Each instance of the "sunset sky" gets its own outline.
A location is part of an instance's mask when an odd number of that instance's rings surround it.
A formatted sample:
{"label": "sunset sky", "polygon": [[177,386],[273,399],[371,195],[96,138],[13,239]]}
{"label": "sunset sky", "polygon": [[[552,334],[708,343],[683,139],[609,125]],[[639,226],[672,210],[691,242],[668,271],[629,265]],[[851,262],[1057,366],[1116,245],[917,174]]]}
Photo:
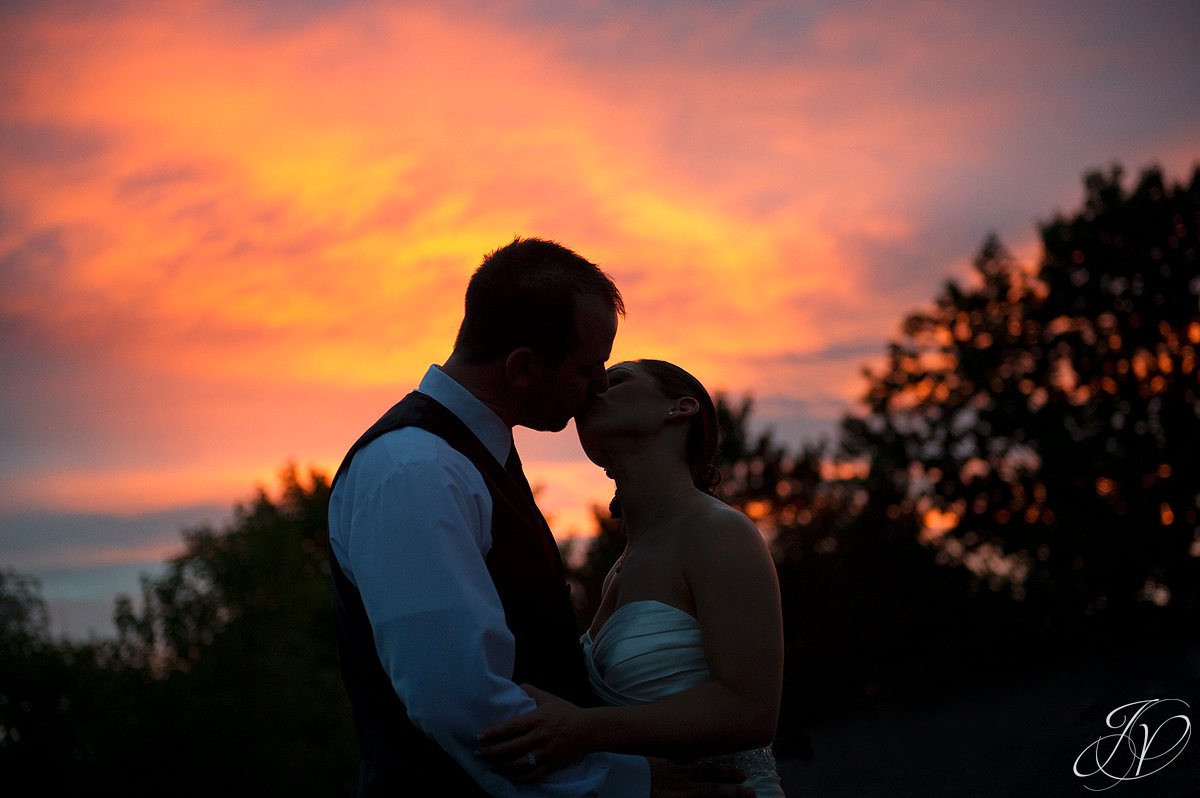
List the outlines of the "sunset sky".
{"label": "sunset sky", "polygon": [[[450,351],[466,281],[484,253],[522,234],[557,239],[602,266],[621,286],[628,308],[613,358],[662,357],[689,368],[715,391],[755,397],[757,422],[790,443],[830,435],[861,389],[860,368],[877,359],[905,313],[929,301],[947,278],[963,278],[986,235],[993,231],[1026,262],[1037,259],[1036,223],[1080,205],[1083,172],[1121,163],[1131,175],[1154,163],[1180,181],[1200,158],[1200,5],[1194,2],[842,3],[756,2],[411,2],[174,0],[164,3],[4,2],[0,14],[0,481],[0,566],[39,576],[58,631],[108,633],[113,592],[137,590],[137,576],[179,549],[182,526],[219,521],[290,461],[331,471],[353,438]],[[571,431],[560,435],[518,434],[527,469],[559,536],[590,532],[588,505],[607,500],[611,484],[584,459]]]}

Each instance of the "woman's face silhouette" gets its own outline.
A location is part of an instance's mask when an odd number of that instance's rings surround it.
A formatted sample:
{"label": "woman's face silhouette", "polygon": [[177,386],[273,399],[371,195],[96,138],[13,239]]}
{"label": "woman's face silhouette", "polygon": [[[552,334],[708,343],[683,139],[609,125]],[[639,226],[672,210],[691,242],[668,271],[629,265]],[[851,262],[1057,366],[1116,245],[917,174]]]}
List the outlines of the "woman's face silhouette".
{"label": "woman's face silhouette", "polygon": [[593,462],[604,467],[605,450],[621,439],[654,437],[662,429],[673,403],[658,387],[650,375],[635,362],[614,364],[607,372],[608,390],[594,398],[576,419],[577,430],[584,450]]}

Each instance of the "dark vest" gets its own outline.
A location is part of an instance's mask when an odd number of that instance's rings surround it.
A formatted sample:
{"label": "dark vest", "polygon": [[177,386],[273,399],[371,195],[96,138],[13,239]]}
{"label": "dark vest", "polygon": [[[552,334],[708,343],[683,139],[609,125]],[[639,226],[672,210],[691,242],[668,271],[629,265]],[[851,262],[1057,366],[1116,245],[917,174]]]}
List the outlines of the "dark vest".
{"label": "dark vest", "polygon": [[[437,435],[470,460],[483,476],[492,500],[492,545],[485,562],[503,605],[507,625],[515,637],[514,682],[528,683],[582,705],[594,704],[578,642],[578,631],[557,546],[526,485],[512,478],[474,434],[451,412],[428,396],[414,391],[393,407],[351,446],[334,479],[334,486],[361,448],[385,433],[412,425]],[[343,678],[352,706],[361,755],[357,796],[486,795],[454,760],[412,724],[378,657],[371,629],[359,591],[350,583],[331,549],[330,554],[337,650]]]}

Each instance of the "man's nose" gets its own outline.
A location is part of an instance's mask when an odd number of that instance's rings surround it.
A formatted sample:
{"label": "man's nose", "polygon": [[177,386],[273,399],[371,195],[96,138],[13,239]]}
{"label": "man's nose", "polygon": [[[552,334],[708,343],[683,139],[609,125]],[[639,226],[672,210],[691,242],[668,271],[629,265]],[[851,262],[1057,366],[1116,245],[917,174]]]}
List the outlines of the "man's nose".
{"label": "man's nose", "polygon": [[609,384],[608,375],[606,370],[601,370],[598,375],[594,377],[590,386],[590,392],[594,395],[598,395],[604,393],[607,389]]}

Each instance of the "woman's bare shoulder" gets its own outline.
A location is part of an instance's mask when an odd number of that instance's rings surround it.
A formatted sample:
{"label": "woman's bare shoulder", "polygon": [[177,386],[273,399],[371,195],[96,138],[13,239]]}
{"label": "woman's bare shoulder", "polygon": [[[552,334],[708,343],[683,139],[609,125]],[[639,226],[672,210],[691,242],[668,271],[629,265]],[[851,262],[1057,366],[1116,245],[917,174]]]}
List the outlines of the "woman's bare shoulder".
{"label": "woman's bare shoulder", "polygon": [[741,618],[746,608],[755,607],[763,611],[778,604],[777,581],[774,559],[758,528],[747,515],[715,499],[700,513],[691,535],[691,545],[682,553],[683,573],[696,604],[698,613],[712,612],[716,606]]}
{"label": "woman's bare shoulder", "polygon": [[704,502],[697,510],[694,523],[690,525],[689,535],[692,544],[698,550],[714,555],[732,554],[740,550],[758,552],[765,550],[765,543],[758,529],[750,518],[740,511],[715,497],[706,496]]}

